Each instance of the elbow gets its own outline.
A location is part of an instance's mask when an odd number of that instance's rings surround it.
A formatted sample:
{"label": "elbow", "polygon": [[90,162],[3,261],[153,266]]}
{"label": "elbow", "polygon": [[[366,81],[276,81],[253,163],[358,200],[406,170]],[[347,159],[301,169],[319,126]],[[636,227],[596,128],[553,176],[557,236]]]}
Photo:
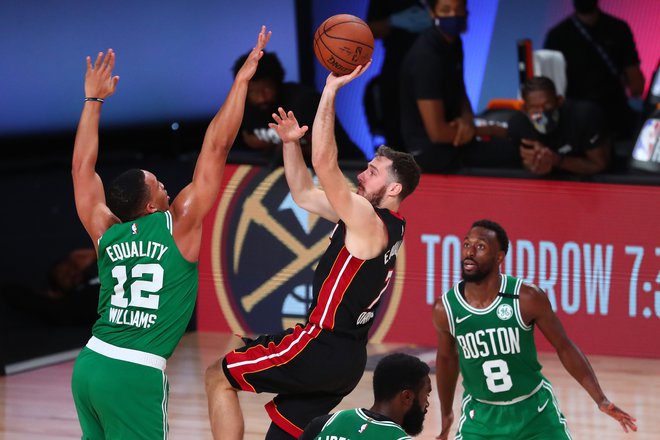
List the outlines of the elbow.
{"label": "elbow", "polygon": [[325,171],[329,170],[333,165],[337,163],[336,155],[329,154],[316,152],[312,148],[312,155],[311,159],[312,165],[316,174],[321,174]]}
{"label": "elbow", "polygon": [[443,130],[442,127],[435,127],[432,130],[426,129],[427,136],[432,143],[449,143],[453,141],[453,138],[449,130]]}

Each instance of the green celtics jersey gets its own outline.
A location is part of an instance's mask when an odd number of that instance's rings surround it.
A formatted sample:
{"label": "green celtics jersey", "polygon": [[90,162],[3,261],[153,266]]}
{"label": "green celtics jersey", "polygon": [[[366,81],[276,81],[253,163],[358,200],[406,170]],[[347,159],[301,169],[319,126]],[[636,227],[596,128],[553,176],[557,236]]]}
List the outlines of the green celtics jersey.
{"label": "green celtics jersey", "polygon": [[350,409],[335,413],[325,424],[320,432],[316,437],[317,440],[400,440],[411,438],[399,425],[391,421],[379,421],[367,416],[361,409]]}
{"label": "green celtics jersey", "polygon": [[451,332],[457,342],[460,368],[466,393],[483,402],[504,404],[518,402],[539,389],[544,378],[540,371],[541,367],[537,359],[533,325],[527,326],[522,319],[519,303],[519,291],[523,281],[503,274],[498,297],[487,307],[481,310],[470,306],[464,298],[464,281],[458,284],[443,295],[442,299],[447,315]]}
{"label": "green celtics jersey", "polygon": [[197,263],[191,263],[182,257],[172,237],[172,217],[170,211],[153,213],[131,222],[116,224],[109,228],[99,240],[98,253],[99,280],[101,285],[98,309],[99,317],[92,330],[93,335],[103,341],[120,347],[147,352],[167,358],[171,355],[182,336],[191,317],[196,299],[198,283]]}

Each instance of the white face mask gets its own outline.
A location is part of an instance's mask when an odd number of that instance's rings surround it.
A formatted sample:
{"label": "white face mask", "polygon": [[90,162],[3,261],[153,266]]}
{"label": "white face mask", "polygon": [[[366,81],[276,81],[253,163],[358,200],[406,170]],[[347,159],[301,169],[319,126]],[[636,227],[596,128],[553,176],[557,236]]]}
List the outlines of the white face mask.
{"label": "white face mask", "polygon": [[529,115],[530,120],[537,131],[542,134],[549,134],[553,132],[557,129],[559,120],[559,112],[558,108],[553,110],[547,110],[542,112]]}

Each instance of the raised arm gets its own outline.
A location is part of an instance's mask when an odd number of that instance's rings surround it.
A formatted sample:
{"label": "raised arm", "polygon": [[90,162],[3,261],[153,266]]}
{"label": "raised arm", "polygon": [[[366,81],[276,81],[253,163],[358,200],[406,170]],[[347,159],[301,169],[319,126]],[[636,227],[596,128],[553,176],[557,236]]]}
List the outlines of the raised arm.
{"label": "raised arm", "polygon": [[270,123],[269,127],[275,130],[283,143],[283,159],[286,179],[293,198],[297,205],[306,210],[333,222],[337,222],[339,218],[329,202],[324,192],[315,187],[311,176],[303,157],[300,143],[300,139],[309,131],[307,126],[300,127],[292,111],[286,112],[280,107],[277,113],[272,114],[275,123]]}
{"label": "raised arm", "polygon": [[338,164],[337,158],[338,154],[334,131],[335,125],[335,101],[337,93],[340,88],[359,76],[369,67],[370,63],[365,66],[358,66],[350,75],[338,76],[332,73],[328,76],[314,121],[312,132],[312,164],[328,199],[333,209],[347,226],[347,238],[346,243],[351,253],[356,256],[363,259],[372,258],[381,251],[387,240],[387,234],[383,223],[376,213],[371,203],[364,197],[352,192]]}
{"label": "raised arm", "polygon": [[90,236],[96,250],[98,240],[111,225],[119,221],[106,206],[103,184],[95,169],[98,155],[99,141],[98,130],[103,100],[110,96],[115,92],[119,77],[111,75],[115,64],[115,52],[110,48],[105,56],[100,51],[93,66],[89,55],[86,59],[85,92],[85,100],[76,135],[72,161],[72,174],[76,209],[79,217],[84,227]]}
{"label": "raised arm", "polygon": [[266,31],[266,27],[262,26],[256,45],[237,74],[233,84],[225,101],[207,129],[193,175],[192,182],[181,191],[171,205],[174,228],[174,238],[183,256],[190,261],[197,261],[201,239],[202,221],[213,205],[219,192],[227,156],[238,132],[243,116],[247,92],[248,83],[256,71],[259,59],[263,56],[263,49],[269,40],[271,33]]}
{"label": "raised arm", "polygon": [[438,344],[436,358],[436,367],[437,389],[441,410],[441,432],[436,438],[444,440],[448,439],[449,431],[454,419],[453,408],[453,404],[459,371],[459,366],[458,355],[455,340],[450,331],[447,314],[441,298],[438,298],[434,306],[433,313],[433,321],[438,337]]}
{"label": "raised arm", "polygon": [[555,349],[564,367],[587,392],[598,406],[600,410],[619,422],[625,432],[637,430],[636,419],[618,407],[607,399],[599,384],[596,376],[587,358],[581,351],[568,337],[559,319],[552,309],[549,301],[545,293],[536,287],[524,285],[521,290],[520,301],[522,315],[525,322],[530,324],[534,322]]}

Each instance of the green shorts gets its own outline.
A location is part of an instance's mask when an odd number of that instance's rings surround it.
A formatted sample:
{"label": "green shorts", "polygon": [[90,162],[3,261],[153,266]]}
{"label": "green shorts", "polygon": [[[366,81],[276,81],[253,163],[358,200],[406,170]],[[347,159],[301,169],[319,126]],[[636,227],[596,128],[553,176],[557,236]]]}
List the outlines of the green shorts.
{"label": "green shorts", "polygon": [[72,392],[82,431],[82,439],[167,439],[168,435],[167,411],[169,388],[166,373],[161,369],[107,357],[85,346],[78,357],[74,366],[72,380]]}
{"label": "green shorts", "polygon": [[498,405],[479,402],[470,395],[464,395],[461,414],[458,424],[456,440],[564,440],[572,439],[567,426],[566,420],[560,410],[550,384],[544,381],[539,391],[522,401],[507,405]]}

